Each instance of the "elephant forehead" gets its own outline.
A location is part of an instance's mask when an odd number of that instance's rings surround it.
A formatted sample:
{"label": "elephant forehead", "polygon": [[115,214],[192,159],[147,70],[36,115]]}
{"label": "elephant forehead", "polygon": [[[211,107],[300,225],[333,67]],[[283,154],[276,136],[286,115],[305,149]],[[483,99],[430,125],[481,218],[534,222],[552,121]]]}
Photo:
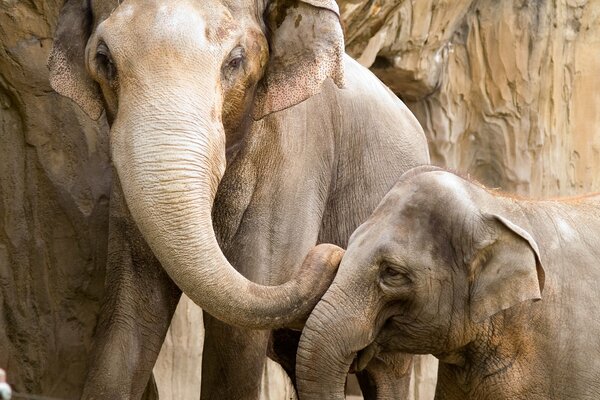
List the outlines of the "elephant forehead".
{"label": "elephant forehead", "polygon": [[206,40],[206,23],[207,19],[205,15],[201,13],[194,7],[186,2],[174,7],[173,4],[165,3],[158,6],[155,15],[154,23],[152,27],[156,35],[164,35],[169,36],[181,34],[182,29],[191,36],[198,37],[199,40]]}
{"label": "elephant forehead", "polygon": [[192,4],[186,1],[179,6],[174,7],[170,3],[160,4],[156,17],[156,23],[154,27],[161,34],[169,36],[181,34],[183,29],[185,35],[197,38],[207,44],[218,44],[229,37],[236,30],[236,25],[234,19],[225,7],[221,6],[205,6],[200,9],[196,3]]}
{"label": "elephant forehead", "polygon": [[235,32],[236,28],[235,20],[224,6],[212,1],[194,2],[187,0],[178,0],[166,2],[141,2],[134,0],[129,0],[120,5],[106,21],[110,26],[109,30],[118,31],[124,36],[130,36],[130,44],[146,49],[154,43],[162,47],[166,41],[185,48],[191,46],[208,50],[219,48],[222,43]]}
{"label": "elephant forehead", "polygon": [[468,198],[469,196],[466,190],[465,185],[465,181],[461,178],[451,173],[439,171],[435,171],[430,173],[433,178],[433,182],[436,188],[440,190],[445,191],[452,194],[458,198]]}
{"label": "elephant forehead", "polygon": [[393,245],[403,241],[402,239],[404,235],[398,233],[399,226],[388,220],[372,220],[360,227],[355,233],[348,247],[347,253],[350,253],[352,259],[360,258],[364,262],[374,262],[382,256],[388,254]]}

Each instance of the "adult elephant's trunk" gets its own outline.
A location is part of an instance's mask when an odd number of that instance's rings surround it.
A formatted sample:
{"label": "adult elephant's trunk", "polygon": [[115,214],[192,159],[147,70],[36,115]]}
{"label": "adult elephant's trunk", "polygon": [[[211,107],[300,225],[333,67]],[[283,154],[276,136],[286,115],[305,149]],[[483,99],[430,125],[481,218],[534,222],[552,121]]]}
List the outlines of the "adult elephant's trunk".
{"label": "adult elephant's trunk", "polygon": [[[184,83],[177,87],[169,86],[166,90],[163,81],[155,85],[141,85],[135,90],[123,94],[118,114],[111,131],[111,145],[113,159],[129,209],[142,234],[165,269],[178,286],[198,305],[213,315],[229,324],[257,329],[284,326],[306,317],[330,284],[342,254],[341,249],[328,245],[319,246],[312,251],[298,274],[285,284],[273,287],[259,285],[247,280],[230,265],[218,245],[213,228],[211,212],[217,188],[225,168],[225,137],[220,117],[219,94],[212,90],[206,90],[196,97]],[[148,87],[161,89],[160,95],[147,95]]]}
{"label": "adult elephant's trunk", "polygon": [[[303,400],[345,400],[345,384],[347,375],[357,352],[363,349],[373,341],[373,328],[376,311],[374,301],[369,295],[362,296],[359,290],[338,290],[337,280],[317,305],[307,321],[298,348],[296,369],[299,397]],[[345,293],[352,293],[353,298],[349,298]]]}

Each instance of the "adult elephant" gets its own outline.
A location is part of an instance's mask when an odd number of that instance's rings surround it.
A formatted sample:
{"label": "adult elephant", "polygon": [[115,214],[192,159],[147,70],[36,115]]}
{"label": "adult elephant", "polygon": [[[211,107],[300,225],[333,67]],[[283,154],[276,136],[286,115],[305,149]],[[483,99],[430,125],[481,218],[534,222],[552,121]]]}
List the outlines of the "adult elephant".
{"label": "adult elephant", "polygon": [[[99,118],[104,110],[110,126],[111,152],[116,175],[111,201],[111,231],[105,302],[97,330],[97,339],[83,398],[139,398],[144,391],[181,290],[206,311],[206,341],[204,354],[202,397],[220,399],[257,398],[269,332],[230,327],[263,328],[283,327],[302,321],[329,284],[339,254],[336,247],[323,246],[309,254],[316,242],[330,242],[344,247],[351,232],[365,219],[403,170],[429,161],[425,135],[410,111],[367,70],[345,55],[337,6],[333,0],[234,1],[230,0],[121,1],[115,2],[68,0],[62,10],[49,63],[52,88],[76,101],[92,118]],[[309,264],[313,269],[299,268],[308,253]]]}

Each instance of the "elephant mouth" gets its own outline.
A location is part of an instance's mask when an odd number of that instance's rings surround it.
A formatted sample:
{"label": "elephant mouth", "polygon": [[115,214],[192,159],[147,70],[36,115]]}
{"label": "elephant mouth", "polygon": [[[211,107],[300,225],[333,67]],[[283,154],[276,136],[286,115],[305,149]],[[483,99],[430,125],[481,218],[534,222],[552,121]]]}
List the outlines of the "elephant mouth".
{"label": "elephant mouth", "polygon": [[377,356],[380,352],[381,348],[376,342],[373,342],[363,349],[357,352],[355,357],[350,368],[350,373],[354,373],[359,372],[365,369],[371,360]]}
{"label": "elephant mouth", "polygon": [[384,341],[382,343],[382,338],[381,334],[385,326],[393,317],[386,317],[380,319],[376,322],[371,343],[369,344],[361,350],[357,351],[349,372],[354,373],[362,371],[368,366],[369,362],[375,358],[381,353],[387,351],[381,346],[385,346]]}

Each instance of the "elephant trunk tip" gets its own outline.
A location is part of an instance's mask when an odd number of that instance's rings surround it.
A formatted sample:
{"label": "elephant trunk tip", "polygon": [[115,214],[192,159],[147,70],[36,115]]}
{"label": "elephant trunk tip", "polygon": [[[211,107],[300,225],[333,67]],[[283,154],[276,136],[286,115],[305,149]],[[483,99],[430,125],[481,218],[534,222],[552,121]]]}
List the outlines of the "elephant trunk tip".
{"label": "elephant trunk tip", "polygon": [[336,273],[342,258],[345,252],[342,248],[332,244],[320,244],[311,249],[311,250],[306,257],[303,264],[312,274],[322,274],[323,276],[332,279],[327,283],[331,283]]}
{"label": "elephant trunk tip", "polygon": [[302,266],[292,280],[303,294],[300,298],[304,298],[304,303],[301,307],[305,312],[301,313],[296,320],[286,326],[292,328],[302,329],[312,310],[320,300],[330,286],[337,272],[340,263],[345,251],[341,248],[332,244],[320,244],[312,248],[304,260]]}

